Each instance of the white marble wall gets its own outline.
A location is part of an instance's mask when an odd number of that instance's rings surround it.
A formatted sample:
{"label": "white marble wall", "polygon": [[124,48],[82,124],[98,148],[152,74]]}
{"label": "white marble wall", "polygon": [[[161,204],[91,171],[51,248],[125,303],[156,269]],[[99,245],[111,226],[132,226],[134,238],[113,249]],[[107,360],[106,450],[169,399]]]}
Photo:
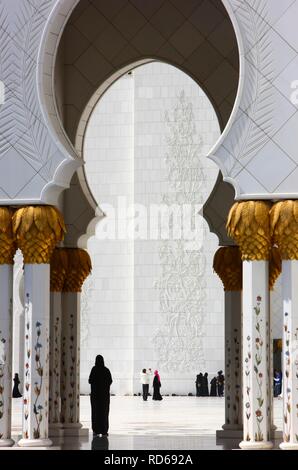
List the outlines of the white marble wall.
{"label": "white marble wall", "polygon": [[[86,283],[82,297],[82,336],[81,359],[81,391],[86,393],[89,389],[88,376],[96,355],[103,354],[114,378],[113,393],[132,393],[133,355],[133,256],[133,243],[129,240],[100,240],[93,236],[88,243],[88,249],[92,259],[93,269],[92,275]],[[119,195],[126,197],[128,205],[133,199],[133,168],[134,162],[133,127],[134,81],[132,76],[126,75],[123,79],[118,81],[105,94],[95,109],[88,127],[85,142],[85,151],[86,169],[89,184],[98,203],[106,214],[106,218],[97,227],[97,235],[110,221],[110,212],[103,204],[117,205],[117,199]]]}
{"label": "white marble wall", "polygon": [[[88,248],[93,264],[93,273],[85,288],[82,298],[83,303],[82,324],[81,391],[86,394],[89,390],[87,379],[96,354],[103,354],[114,378],[112,392],[117,394],[136,393],[140,392],[139,377],[140,369],[144,367],[159,368],[164,393],[195,393],[195,374],[208,371],[211,376],[224,367],[223,295],[221,283],[212,271],[212,260],[218,242],[215,236],[209,233],[206,223],[202,221],[205,235],[202,252],[198,259],[198,274],[188,265],[185,272],[175,272],[172,261],[162,261],[159,252],[162,242],[157,240],[98,240],[100,225],[110,221],[107,213],[107,218],[97,226],[97,236],[89,240]],[[195,126],[193,146],[197,155],[197,163],[202,166],[204,179],[197,194],[191,196],[200,204],[207,198],[214,185],[218,171],[214,163],[206,159],[206,155],[219,136],[219,128],[215,113],[208,99],[192,79],[174,67],[156,62],[138,68],[115,83],[99,102],[90,120],[86,135],[84,154],[88,183],[100,207],[105,203],[117,204],[117,196],[126,196],[127,201],[141,204],[148,208],[152,203],[159,204],[164,196],[177,198],[176,190],[168,180],[168,167],[164,157],[173,151],[165,137],[170,133],[165,118],[166,111],[173,119],[173,108],[182,100],[180,92],[184,92],[185,102],[192,107]],[[177,302],[181,304],[180,313],[174,312],[178,333],[172,332],[168,325],[167,313],[160,301],[168,287],[166,277],[168,271],[175,280]],[[193,307],[183,292],[183,280],[188,277],[194,288],[195,302]],[[190,318],[188,324],[194,327],[181,329],[180,325],[188,314]]]}

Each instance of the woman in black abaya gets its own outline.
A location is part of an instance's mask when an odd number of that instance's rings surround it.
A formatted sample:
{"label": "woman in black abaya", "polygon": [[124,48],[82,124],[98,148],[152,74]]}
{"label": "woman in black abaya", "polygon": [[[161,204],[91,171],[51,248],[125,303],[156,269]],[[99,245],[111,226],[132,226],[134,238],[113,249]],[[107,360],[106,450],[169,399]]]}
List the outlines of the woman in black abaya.
{"label": "woman in black abaya", "polygon": [[160,393],[161,382],[160,381],[160,377],[157,370],[155,370],[154,374],[155,376],[153,380],[153,390],[154,390],[152,399],[155,400],[162,400],[162,397]]}
{"label": "woman in black abaya", "polygon": [[105,367],[103,357],[99,354],[96,358],[95,365],[92,369],[89,378],[89,384],[91,384],[91,396],[90,394],[91,402],[92,426],[93,434],[98,435],[107,436],[109,428],[109,417],[110,395],[110,386],[112,382],[112,378],[109,369]]}
{"label": "woman in black abaya", "polygon": [[214,376],[210,382],[211,385],[210,396],[217,396],[217,378],[215,377]]}

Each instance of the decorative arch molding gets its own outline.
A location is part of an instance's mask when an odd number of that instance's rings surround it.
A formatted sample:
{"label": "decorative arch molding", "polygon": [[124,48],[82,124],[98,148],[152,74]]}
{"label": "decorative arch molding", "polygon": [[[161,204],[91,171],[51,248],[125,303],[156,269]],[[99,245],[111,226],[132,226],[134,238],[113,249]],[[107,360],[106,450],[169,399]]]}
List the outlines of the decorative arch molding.
{"label": "decorative arch molding", "polygon": [[[285,26],[288,22],[293,27],[291,18],[295,12],[296,2],[269,2],[265,0],[223,0],[222,3],[232,24],[238,46],[240,62],[240,77],[236,100],[226,113],[227,99],[221,109],[221,115],[225,114],[224,123],[228,122],[221,137],[208,156],[215,161],[222,172],[224,181],[234,185],[237,199],[259,198],[263,199],[297,197],[293,174],[298,172],[297,165],[297,158],[292,150],[286,147],[284,134],[287,127],[290,131],[294,124],[290,118],[295,115],[297,109],[290,101],[290,97],[285,95],[284,82],[282,85],[284,71],[298,55],[294,46],[289,39]],[[67,12],[63,6],[57,6],[56,13],[64,17],[64,26],[78,2],[71,0],[67,4]],[[275,177],[264,169],[269,157],[271,166],[272,160],[269,155],[274,155]],[[184,67],[186,62],[182,60],[178,66],[199,82],[197,77]],[[214,96],[200,83],[206,93],[214,104]],[[158,54],[154,57],[160,60],[167,59]],[[62,28],[59,32],[57,39],[61,37]],[[150,25],[151,17],[147,16]]]}
{"label": "decorative arch molding", "polygon": [[[163,27],[170,25],[174,15],[166,15],[167,21],[160,21],[160,1],[141,4],[136,0],[122,0],[117,6],[117,15],[96,11],[106,25],[115,17],[118,23],[118,33],[126,39],[126,46],[121,52],[122,59],[107,67],[99,81],[103,81],[123,66],[136,60],[152,57],[175,64],[199,82],[202,71],[208,76],[205,82],[200,84],[213,103],[218,100],[223,123],[229,121],[221,137],[210,154],[222,171],[224,180],[233,184],[238,199],[258,198],[269,199],[298,197],[296,183],[298,173],[297,144],[289,144],[288,135],[296,137],[297,107],[291,101],[291,81],[298,59],[295,35],[291,33],[295,28],[294,20],[297,16],[297,1],[273,2],[266,0],[209,0],[208,5],[217,14],[208,16],[214,20],[216,15],[225,15],[222,21],[210,31],[202,32],[195,20],[195,9],[201,7],[191,2],[186,6],[175,0],[170,1],[177,22],[177,30],[165,31]],[[78,15],[88,6],[112,9],[113,5],[108,2],[68,0],[34,0],[28,2],[5,2],[0,14],[3,27],[0,34],[2,47],[0,61],[3,80],[6,86],[6,101],[1,105],[0,122],[2,133],[0,147],[2,156],[0,178],[0,204],[56,203],[61,192],[68,187],[73,173],[83,164],[72,144],[77,126],[83,111],[72,104],[74,115],[66,119],[67,133],[63,129],[54,94],[54,68],[59,44],[72,14]],[[238,43],[240,62],[240,77],[236,101],[234,86],[226,96],[220,96],[220,91],[226,88],[217,85],[222,79],[230,87],[232,74],[239,76],[233,65],[236,58],[223,49]],[[215,36],[218,41],[218,49],[212,48],[213,54],[204,53],[210,63],[213,56],[221,55],[223,59],[215,70],[208,72],[200,55],[206,44],[206,37],[209,45]],[[125,21],[136,27],[135,18],[142,22],[133,48],[131,32],[124,31]],[[85,96],[80,96],[84,107],[88,101]],[[127,9],[135,13],[128,17]],[[156,42],[162,36],[162,46]],[[167,8],[168,0],[164,1],[163,8]],[[68,77],[73,69],[70,63]],[[94,83],[94,89],[98,89],[98,83]],[[12,75],[14,86],[10,86]],[[18,167],[19,176],[14,172]]]}
{"label": "decorative arch molding", "polygon": [[[77,122],[72,129],[67,116],[64,122],[64,129],[57,105],[55,93],[55,83],[54,79],[55,65],[59,44],[62,42],[63,34],[71,17],[75,11],[77,17],[84,8],[83,2],[78,2],[78,0],[70,0],[67,2],[56,2],[51,15],[48,20],[43,36],[43,46],[40,50],[40,56],[38,73],[39,81],[39,90],[40,100],[42,104],[45,118],[48,119],[49,125],[56,130],[60,137],[66,139],[69,146],[71,141],[78,157],[81,157],[84,132],[91,113],[96,103],[104,91],[122,74],[134,67],[152,60],[161,60],[170,64],[178,67],[198,82],[214,106],[220,123],[221,128],[224,128],[232,109],[234,99],[238,84],[238,78],[236,70],[238,66],[233,58],[235,68],[233,73],[236,78],[231,95],[222,99],[217,98],[218,104],[214,98],[211,85],[210,90],[203,84],[194,70],[192,71],[190,65],[184,66],[172,57],[172,50],[166,54],[150,54],[150,57],[142,57],[142,53],[139,52],[137,60],[128,60],[126,64],[119,68],[115,67],[115,71],[109,74],[101,84],[93,87],[93,91],[90,95],[83,108],[79,112]],[[83,170],[79,169],[79,178],[84,187],[83,190],[87,197],[90,197],[90,192],[86,184]],[[234,40],[234,46],[237,47],[236,37]],[[221,6],[221,14],[226,10]],[[225,62],[222,56],[220,61]],[[184,23],[188,18],[183,18]],[[49,75],[53,78],[49,81]],[[225,21],[230,21],[226,17]]]}

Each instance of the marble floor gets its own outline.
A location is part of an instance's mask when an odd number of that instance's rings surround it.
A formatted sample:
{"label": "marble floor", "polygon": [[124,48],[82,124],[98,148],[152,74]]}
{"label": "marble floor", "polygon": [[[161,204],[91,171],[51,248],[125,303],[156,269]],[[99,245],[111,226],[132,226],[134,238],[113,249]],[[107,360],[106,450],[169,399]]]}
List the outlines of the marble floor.
{"label": "marble floor", "polygon": [[[230,439],[223,442],[216,442],[216,430],[221,428],[224,421],[224,399],[220,398],[172,397],[166,397],[160,402],[154,402],[149,398],[147,402],[143,401],[141,397],[111,397],[110,418],[110,434],[108,439],[98,438],[93,439],[90,427],[90,408],[88,396],[81,396],[81,421],[84,427],[90,430],[89,435],[78,438],[71,437],[59,438],[53,438],[53,449],[80,449],[139,450],[173,450],[178,449],[199,450],[204,449],[208,450],[237,449],[239,441]],[[21,399],[13,399],[13,416],[12,429],[13,437],[17,443],[21,430]],[[282,425],[282,400],[274,399],[274,423],[280,431]]]}

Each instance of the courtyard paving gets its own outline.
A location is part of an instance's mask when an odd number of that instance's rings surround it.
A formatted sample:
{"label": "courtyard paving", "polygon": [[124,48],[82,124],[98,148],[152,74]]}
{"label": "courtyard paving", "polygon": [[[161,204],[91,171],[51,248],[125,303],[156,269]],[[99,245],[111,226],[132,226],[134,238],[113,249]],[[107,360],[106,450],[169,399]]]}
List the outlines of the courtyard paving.
{"label": "courtyard paving", "polygon": [[[144,450],[201,449],[219,450],[223,449],[238,448],[238,442],[230,439],[224,442],[216,442],[216,430],[221,428],[224,421],[224,399],[215,397],[164,397],[163,401],[159,402],[152,401],[151,396],[146,403],[139,397],[125,397],[115,396],[111,397],[110,418],[110,434],[108,439],[104,440],[100,438],[93,439],[90,422],[91,420],[89,396],[81,396],[81,420],[83,427],[89,429],[89,435],[78,438],[71,437],[63,438],[53,438],[54,448],[69,449],[98,449],[121,450],[140,449]],[[21,431],[21,410],[22,406],[21,399],[13,399],[13,438],[17,441]],[[282,430],[282,399],[274,399],[274,422],[278,430]]]}

